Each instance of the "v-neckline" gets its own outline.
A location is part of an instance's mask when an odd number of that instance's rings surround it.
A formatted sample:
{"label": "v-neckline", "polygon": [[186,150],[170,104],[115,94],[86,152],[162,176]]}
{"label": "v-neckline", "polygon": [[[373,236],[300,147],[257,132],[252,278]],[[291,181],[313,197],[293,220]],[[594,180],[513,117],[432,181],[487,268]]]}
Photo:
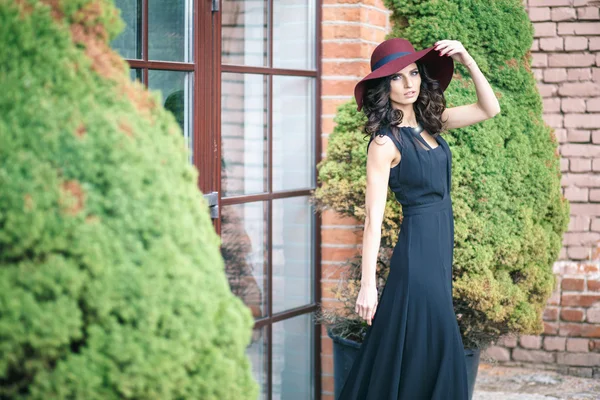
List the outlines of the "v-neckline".
{"label": "v-neckline", "polygon": [[416,133],[413,128],[414,127],[406,126],[400,126],[400,128],[405,128],[422,143],[429,149],[425,151],[432,151],[437,149],[442,146],[439,140],[435,137],[432,138],[437,142],[437,146],[435,148],[430,145],[422,136],[420,132]]}
{"label": "v-neckline", "polygon": [[435,150],[440,147],[440,144],[438,140],[434,137],[433,139],[437,142],[437,146],[435,148],[430,145],[422,136],[419,132],[418,134],[415,134],[421,142],[425,144],[425,145],[430,149],[426,151],[431,151]]}

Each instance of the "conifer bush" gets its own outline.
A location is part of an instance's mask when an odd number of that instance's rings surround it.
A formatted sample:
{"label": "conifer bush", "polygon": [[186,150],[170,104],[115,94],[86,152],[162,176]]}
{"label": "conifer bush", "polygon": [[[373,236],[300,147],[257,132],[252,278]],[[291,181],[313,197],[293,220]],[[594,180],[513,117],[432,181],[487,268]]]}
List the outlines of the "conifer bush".
{"label": "conifer bush", "polygon": [[[403,37],[409,39],[417,51],[443,39],[459,40],[473,57],[492,86],[501,105],[501,114],[481,123],[443,133],[453,153],[452,194],[455,221],[455,235],[453,289],[454,303],[465,348],[484,348],[505,333],[538,334],[543,331],[542,312],[555,285],[552,267],[560,251],[563,233],[567,230],[570,205],[561,193],[558,145],[552,129],[543,122],[542,101],[530,68],[533,27],[520,0],[452,0],[432,1],[410,0],[386,0],[386,5],[392,12],[393,30],[389,37]],[[353,100],[339,107],[335,120],[338,124],[329,138],[327,157],[319,165],[319,187],[315,192],[314,200],[320,209],[331,209],[341,214],[364,220],[364,203],[366,183],[366,141],[362,132],[365,120]],[[334,310],[327,315],[348,337],[367,327],[353,311],[359,287],[360,262],[350,261],[347,280],[338,288],[337,295],[347,305],[340,311]],[[401,206],[390,191],[382,230],[381,277],[387,276],[389,252],[397,240],[402,216]],[[448,107],[477,102],[475,87],[465,67],[455,62],[455,75],[445,94]]]}
{"label": "conifer bush", "polygon": [[0,0],[0,190],[0,399],[255,399],[258,392],[245,351],[251,337],[253,322],[249,309],[230,292],[219,250],[219,238],[214,232],[205,202],[197,187],[197,171],[189,164],[184,139],[174,117],[160,106],[159,96],[130,81],[127,64],[107,45],[123,26],[110,0]]}

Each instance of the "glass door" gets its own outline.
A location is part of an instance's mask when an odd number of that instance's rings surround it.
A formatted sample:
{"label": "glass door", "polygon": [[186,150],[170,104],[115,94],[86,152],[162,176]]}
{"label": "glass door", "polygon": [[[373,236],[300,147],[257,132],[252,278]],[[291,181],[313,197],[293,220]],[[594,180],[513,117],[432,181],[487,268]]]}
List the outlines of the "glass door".
{"label": "glass door", "polygon": [[317,398],[320,391],[319,353],[320,333],[313,321],[318,292],[318,279],[316,246],[317,236],[316,218],[309,200],[310,193],[316,183],[318,104],[317,31],[319,14],[316,0],[223,0],[221,14],[221,77],[220,148],[221,186],[219,191],[221,204],[220,230],[227,275],[232,289],[251,309],[256,320],[252,344],[249,349],[255,376],[262,388],[261,399],[309,400]]}

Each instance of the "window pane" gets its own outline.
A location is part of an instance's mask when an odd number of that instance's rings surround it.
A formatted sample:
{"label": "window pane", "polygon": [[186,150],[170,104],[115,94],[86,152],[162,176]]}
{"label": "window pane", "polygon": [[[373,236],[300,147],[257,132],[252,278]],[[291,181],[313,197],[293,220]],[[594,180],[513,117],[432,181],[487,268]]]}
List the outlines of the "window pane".
{"label": "window pane", "polygon": [[311,188],[314,184],[315,148],[315,136],[314,111],[315,99],[314,78],[301,77],[273,76],[273,191]]}
{"label": "window pane", "polygon": [[268,399],[267,390],[267,359],[268,355],[267,350],[267,331],[266,327],[253,330],[252,340],[247,350],[247,354],[251,362],[254,378],[260,387],[260,391],[258,399]]}
{"label": "window pane", "polygon": [[273,400],[307,400],[314,399],[314,382],[313,375],[314,357],[313,313],[300,315],[296,317],[278,322],[273,325],[273,355],[272,366]]}
{"label": "window pane", "polygon": [[265,0],[222,0],[222,64],[229,64],[248,65],[255,66],[266,66],[268,53],[268,33],[267,4]]}
{"label": "window pane", "polygon": [[221,250],[225,263],[226,272],[232,292],[242,299],[251,310],[256,319],[266,314],[267,296],[265,292],[266,287],[267,259],[267,248],[266,205],[263,201],[222,207],[221,217],[221,235],[222,243]]}
{"label": "window pane", "polygon": [[130,70],[130,79],[133,81],[137,80],[141,82],[142,82],[142,69],[132,68]]}
{"label": "window pane", "polygon": [[142,19],[142,0],[115,0],[115,6],[120,10],[121,16],[125,24],[125,28],[121,34],[111,42],[111,47],[117,51],[123,58],[132,59],[142,59],[142,35],[141,31]]}
{"label": "window pane", "polygon": [[154,70],[149,70],[148,75],[148,87],[152,90],[159,90],[162,95],[163,106],[173,114],[176,120],[179,125],[186,140],[187,145],[190,150],[190,162],[192,162],[192,150],[193,146],[192,139],[192,103],[193,73],[189,72]]}
{"label": "window pane", "polygon": [[192,62],[192,51],[193,11],[192,0],[152,0],[147,3],[149,8],[148,15],[149,19],[148,24],[149,35],[148,56],[150,60],[165,61]]}
{"label": "window pane", "polygon": [[275,313],[309,304],[313,301],[313,293],[314,215],[307,196],[273,200],[272,266],[273,270],[273,312]]}
{"label": "window pane", "polygon": [[273,63],[275,68],[308,69],[315,69],[315,51],[316,34],[315,21],[316,17],[314,0],[278,0],[273,2],[274,11],[273,32]]}
{"label": "window pane", "polygon": [[266,192],[267,178],[266,170],[267,166],[267,77],[262,75],[223,73],[222,78],[221,131],[222,145],[221,149],[222,185],[223,197],[230,196]]}

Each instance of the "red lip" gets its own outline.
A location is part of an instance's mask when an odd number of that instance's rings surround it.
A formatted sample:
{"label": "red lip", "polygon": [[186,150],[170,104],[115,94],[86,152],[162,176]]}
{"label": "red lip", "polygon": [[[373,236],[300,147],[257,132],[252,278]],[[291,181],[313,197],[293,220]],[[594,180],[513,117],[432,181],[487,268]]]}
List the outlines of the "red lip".
{"label": "red lip", "polygon": [[410,94],[414,95],[416,92],[417,91],[410,91],[403,94],[405,95],[409,95]]}

